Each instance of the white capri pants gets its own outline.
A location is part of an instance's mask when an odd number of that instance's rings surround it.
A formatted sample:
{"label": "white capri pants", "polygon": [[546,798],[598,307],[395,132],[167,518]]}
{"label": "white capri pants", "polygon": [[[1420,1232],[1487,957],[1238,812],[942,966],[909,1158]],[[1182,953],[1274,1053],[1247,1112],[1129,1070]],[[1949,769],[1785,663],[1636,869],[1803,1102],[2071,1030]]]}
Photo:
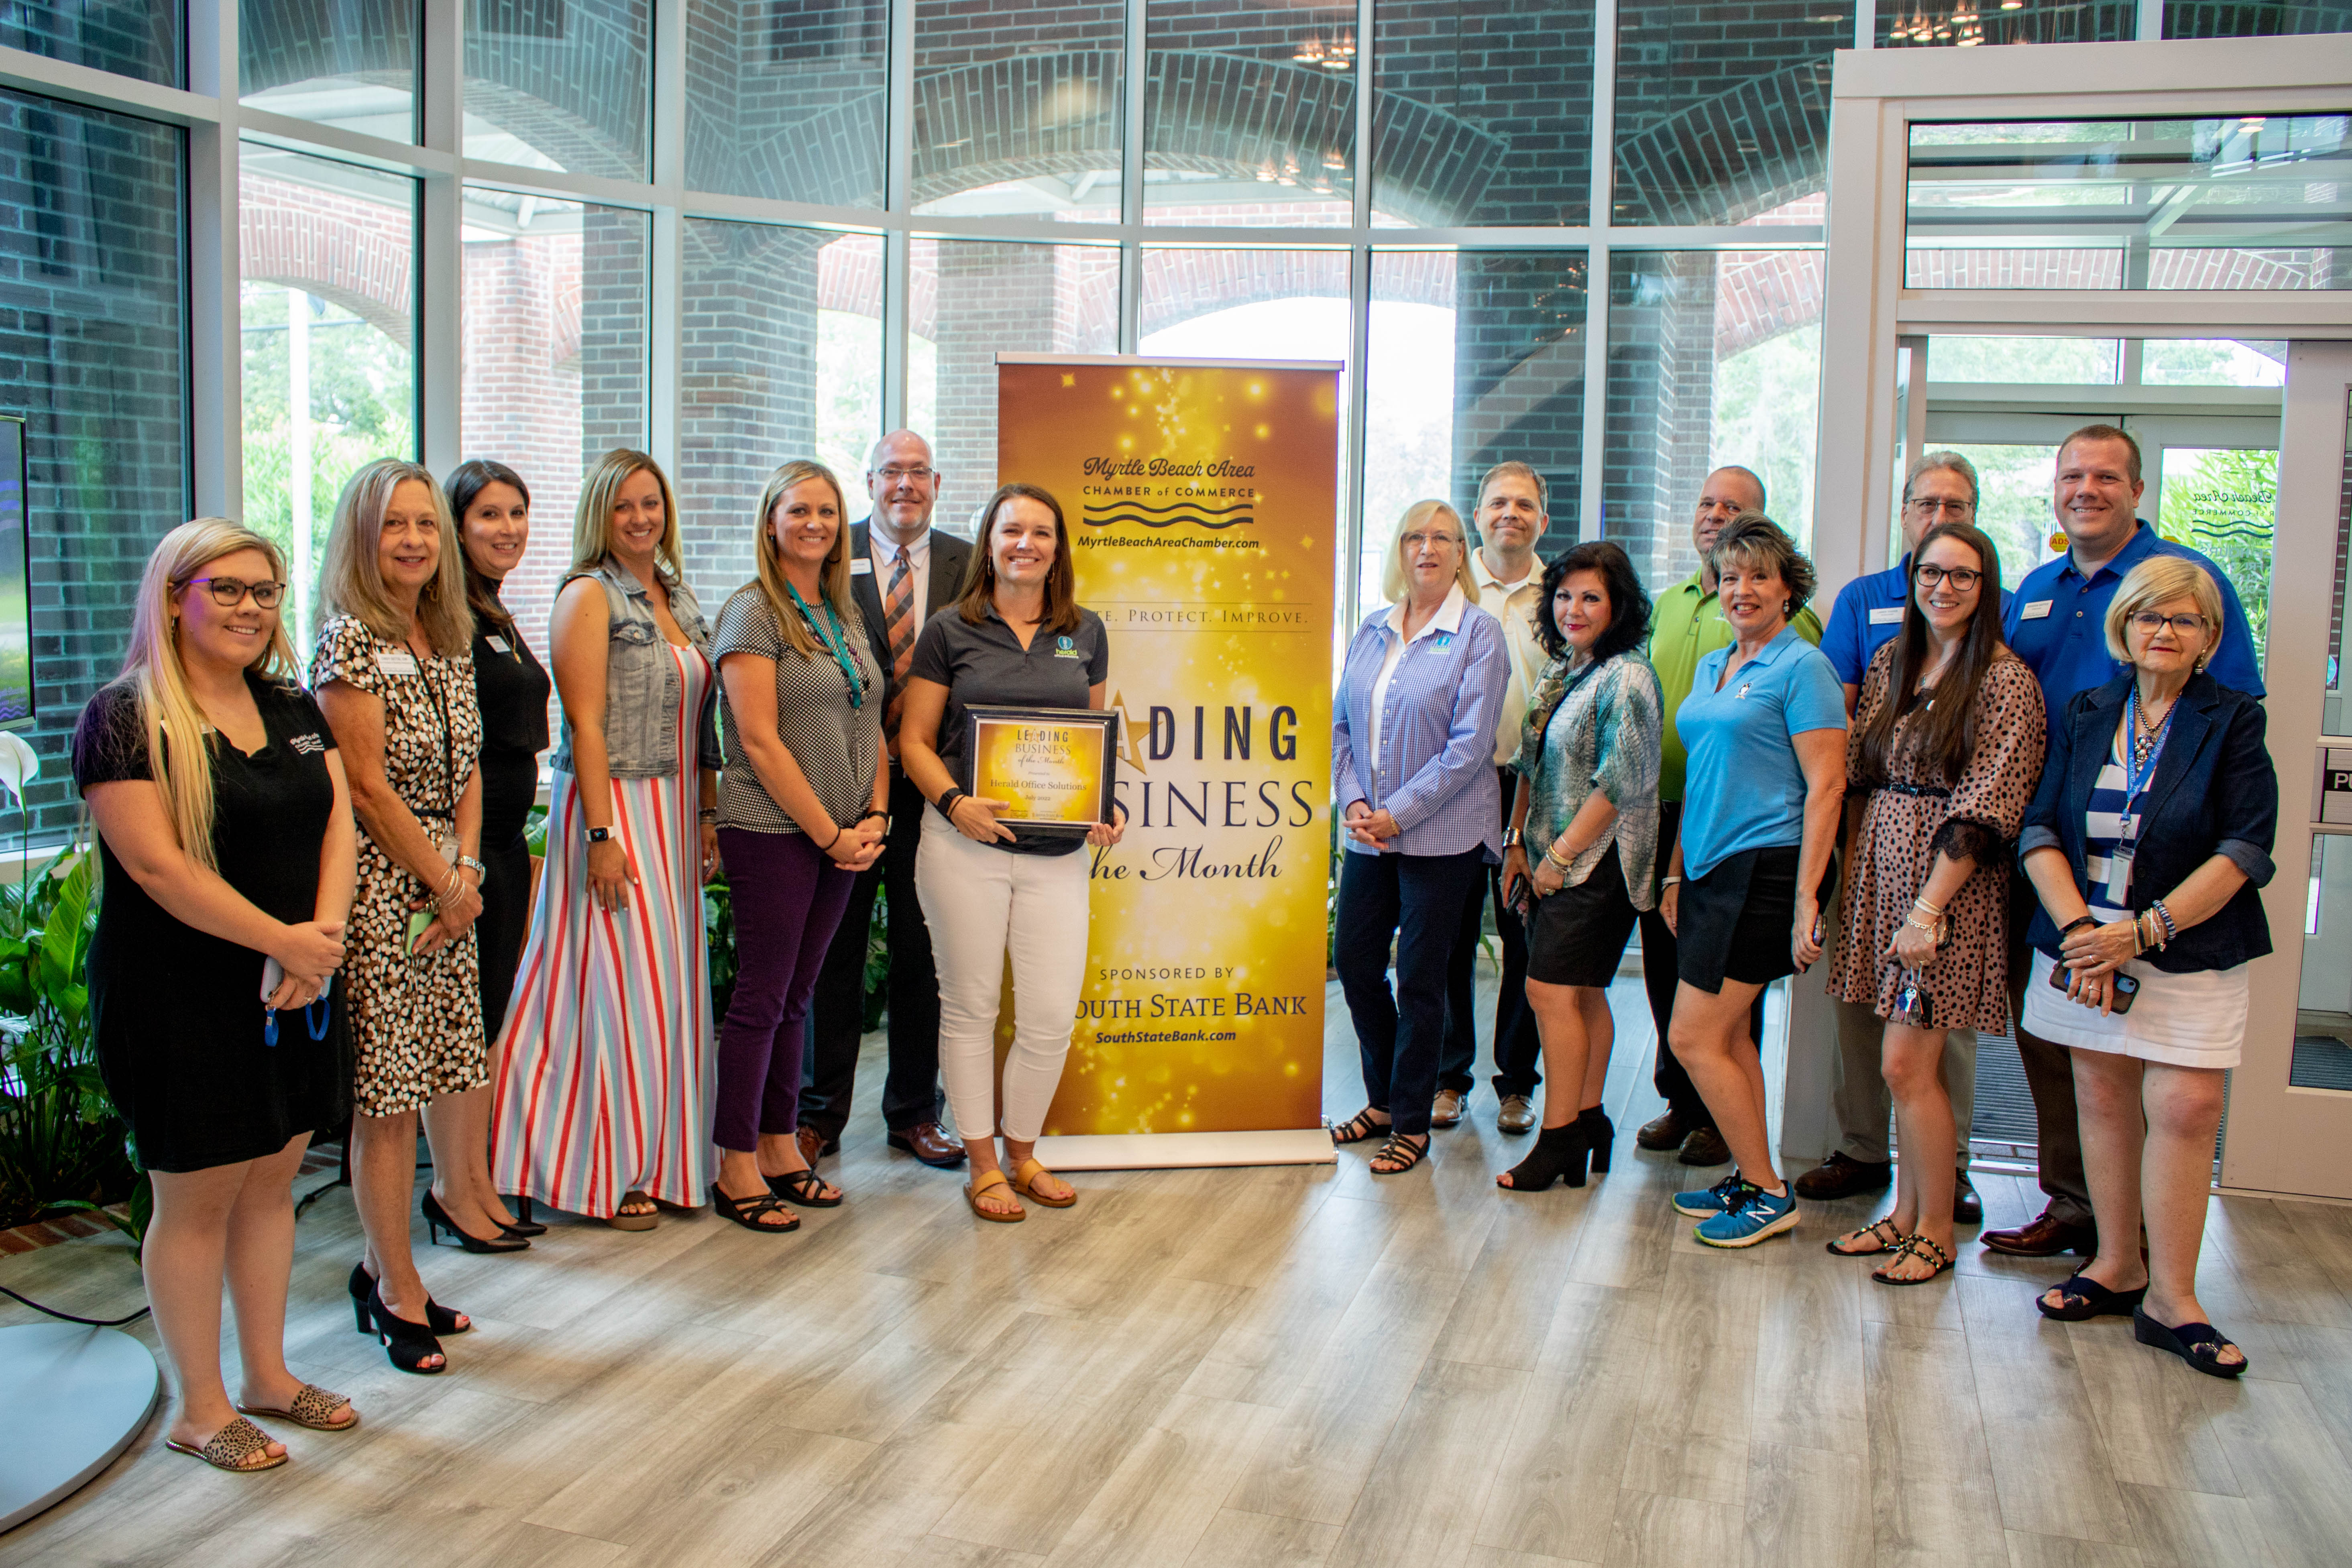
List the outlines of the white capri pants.
{"label": "white capri pants", "polygon": [[1083,988],[1089,915],[1089,858],[1083,849],[1058,857],[1013,853],[967,839],[933,808],[925,807],[915,882],[933,949],[940,996],[940,1061],[948,1098],[960,1137],[986,1139],[995,1129],[994,1045],[1006,956],[1010,952],[1015,999],[1014,1036],[1003,1076],[1003,1135],[1019,1142],[1037,1139],[1062,1073]]}

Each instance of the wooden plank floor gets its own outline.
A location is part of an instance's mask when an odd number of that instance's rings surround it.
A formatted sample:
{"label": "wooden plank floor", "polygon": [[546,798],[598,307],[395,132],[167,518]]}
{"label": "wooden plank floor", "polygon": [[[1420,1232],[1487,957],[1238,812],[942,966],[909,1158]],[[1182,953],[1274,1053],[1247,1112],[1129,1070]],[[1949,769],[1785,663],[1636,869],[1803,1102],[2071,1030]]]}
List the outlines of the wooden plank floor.
{"label": "wooden plank floor", "polygon": [[[1433,1568],[1542,1568],[1546,1563],[2155,1568],[2203,1563],[2344,1564],[2352,1549],[2352,1209],[2217,1199],[2200,1289],[2254,1363],[2243,1384],[2222,1384],[2133,1344],[2127,1323],[2045,1324],[2031,1297],[2064,1269],[1965,1252],[1958,1273],[1921,1289],[1886,1290],[1819,1244],[1869,1211],[1808,1205],[1796,1237],[1729,1256],[1697,1247],[1665,1200],[1689,1173],[1631,1144],[1648,1113],[1649,1030],[1633,984],[1621,985],[1610,1103],[1621,1130],[1615,1172],[1580,1191],[1506,1198],[1490,1183],[1528,1143],[1496,1133],[1489,1090],[1421,1172],[1375,1181],[1360,1146],[1330,1166],[1082,1175],[1080,1205],[1002,1227],[970,1219],[951,1178],[887,1152],[871,1105],[883,1074],[870,1040],[860,1109],[836,1173],[851,1199],[788,1238],[760,1238],[704,1215],[635,1236],[566,1222],[521,1257],[425,1254],[436,1295],[476,1315],[443,1377],[402,1376],[353,1329],[341,1287],[357,1243],[348,1195],[330,1193],[301,1221],[289,1342],[299,1373],[356,1396],[366,1424],[347,1436],[281,1427],[296,1463],[268,1476],[226,1477],[162,1449],[160,1418],[100,1481],[0,1541],[0,1564],[770,1564],[839,1568],[1391,1563]],[[90,1316],[131,1310],[139,1284],[119,1244],[95,1238],[0,1262],[0,1281]],[[1360,1105],[1353,1042],[1334,990],[1326,1102],[1339,1116]],[[1981,1180],[1991,1224],[2027,1217],[2031,1184]]]}

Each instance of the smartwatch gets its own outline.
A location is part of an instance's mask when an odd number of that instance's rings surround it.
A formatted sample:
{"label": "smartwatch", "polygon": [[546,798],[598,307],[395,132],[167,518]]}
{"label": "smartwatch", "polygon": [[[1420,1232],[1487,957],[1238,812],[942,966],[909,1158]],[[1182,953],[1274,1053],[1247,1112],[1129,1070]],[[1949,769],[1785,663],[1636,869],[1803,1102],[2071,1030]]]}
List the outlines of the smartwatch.
{"label": "smartwatch", "polygon": [[607,841],[614,836],[610,827],[597,827],[592,826],[585,829],[585,836],[588,843],[600,843]]}

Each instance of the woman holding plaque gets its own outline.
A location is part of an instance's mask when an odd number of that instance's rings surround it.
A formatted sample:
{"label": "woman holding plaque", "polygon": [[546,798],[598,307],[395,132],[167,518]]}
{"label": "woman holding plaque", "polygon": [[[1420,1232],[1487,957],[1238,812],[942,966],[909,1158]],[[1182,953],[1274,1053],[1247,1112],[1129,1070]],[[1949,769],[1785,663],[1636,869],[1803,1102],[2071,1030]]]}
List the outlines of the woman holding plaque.
{"label": "woman holding plaque", "polygon": [[721,1163],[711,1194],[718,1214],[751,1229],[782,1233],[800,1224],[782,1205],[835,1207],[842,1194],[810,1171],[796,1136],[806,1026],[814,990],[856,876],[880,857],[887,831],[887,771],[881,766],[882,679],[851,595],[849,538],[840,485],[827,468],[802,459],[780,466],[764,488],[754,543],[756,580],[735,592],[719,612],[714,639],[727,756],[719,790],[719,845],[729,869],[740,969],[719,1037],[715,1131]]}
{"label": "woman holding plaque", "polygon": [[[1060,1076],[1083,984],[1090,868],[1080,847],[1118,844],[1125,821],[1096,823],[1083,836],[1007,825],[1007,802],[973,793],[970,706],[1103,710],[1108,645],[1101,619],[1076,603],[1069,536],[1058,500],[1039,486],[1003,485],[987,503],[959,602],[932,616],[917,641],[906,689],[900,739],[902,764],[929,803],[917,859],[917,887],[937,957],[940,1001],[940,1059],[949,1099],[972,1165],[965,1198],[980,1219],[1008,1223],[1026,1218],[1016,1194],[1054,1208],[1072,1205],[1076,1193],[1034,1158],[1034,1150]],[[997,1157],[993,1039],[1008,951],[1013,977],[1017,1023],[1002,1089],[1004,1162]]]}
{"label": "woman holding plaque", "polygon": [[[1337,910],[1336,964],[1360,1044],[1368,1106],[1330,1134],[1340,1144],[1387,1135],[1369,1169],[1381,1175],[1408,1172],[1426,1154],[1445,1007],[1446,967],[1465,903],[1487,865],[1500,862],[1501,807],[1492,748],[1509,672],[1501,623],[1480,606],[1462,520],[1442,501],[1423,500],[1402,516],[1384,574],[1390,605],[1365,619],[1349,646],[1334,706],[1332,778],[1347,836]],[[1397,981],[1392,994],[1387,973],[1393,942]]]}

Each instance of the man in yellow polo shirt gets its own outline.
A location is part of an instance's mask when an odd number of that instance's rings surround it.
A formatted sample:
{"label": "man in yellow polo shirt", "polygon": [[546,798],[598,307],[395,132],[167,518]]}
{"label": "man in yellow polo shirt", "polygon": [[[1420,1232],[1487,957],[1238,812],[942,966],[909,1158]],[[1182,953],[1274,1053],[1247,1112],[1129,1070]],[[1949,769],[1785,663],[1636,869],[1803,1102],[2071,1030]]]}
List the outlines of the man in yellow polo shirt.
{"label": "man in yellow polo shirt", "polygon": [[[1728,466],[1708,474],[1696,510],[1691,537],[1701,563],[1690,578],[1655,596],[1647,655],[1659,679],[1665,714],[1659,784],[1660,822],[1656,865],[1666,867],[1679,831],[1686,756],[1673,717],[1691,690],[1699,659],[1736,640],[1717,598],[1716,574],[1706,557],[1721,530],[1743,510],[1765,510],[1766,493],[1762,479],[1745,467]],[[1658,1037],[1653,1082],[1669,1108],[1638,1131],[1637,1143],[1647,1150],[1678,1149],[1680,1163],[1696,1166],[1724,1164],[1731,1156],[1702,1098],[1667,1047],[1676,982],[1676,943],[1662,915],[1654,909],[1640,916],[1644,984]],[[1807,608],[1790,623],[1801,636],[1818,646],[1822,637],[1822,622]],[[1750,1014],[1751,1038],[1761,1039],[1763,1009],[1760,993]]]}

